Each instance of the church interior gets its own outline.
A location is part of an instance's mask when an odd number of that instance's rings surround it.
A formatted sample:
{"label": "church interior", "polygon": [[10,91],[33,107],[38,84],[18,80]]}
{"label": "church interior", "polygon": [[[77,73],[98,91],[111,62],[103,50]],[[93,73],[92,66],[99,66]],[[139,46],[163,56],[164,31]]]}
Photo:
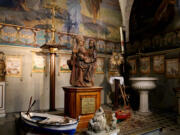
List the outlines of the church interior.
{"label": "church interior", "polygon": [[[0,135],[53,135],[60,134],[81,135],[85,134],[90,135],[107,135],[180,135],[180,0],[151,0],[147,1],[143,0],[0,0],[0,111]],[[42,124],[43,119],[39,120],[36,116],[32,117],[37,113],[42,114],[43,118],[48,114],[57,120],[59,115],[69,122],[76,121],[76,128],[68,132],[65,124],[62,132],[55,133],[48,130],[36,132],[36,128],[43,130],[49,123]],[[58,127],[60,122],[51,122],[50,127]],[[33,118],[37,118],[36,122],[33,123]],[[73,119],[67,120],[66,116]]]}

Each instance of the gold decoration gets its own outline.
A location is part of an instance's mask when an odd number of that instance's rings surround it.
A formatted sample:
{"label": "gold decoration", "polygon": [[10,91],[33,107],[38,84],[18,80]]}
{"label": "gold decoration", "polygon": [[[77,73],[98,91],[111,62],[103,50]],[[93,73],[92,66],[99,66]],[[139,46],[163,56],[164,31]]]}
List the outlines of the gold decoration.
{"label": "gold decoration", "polygon": [[110,63],[114,65],[118,65],[122,64],[124,60],[123,61],[123,57],[120,53],[114,52],[113,53],[110,59]]}

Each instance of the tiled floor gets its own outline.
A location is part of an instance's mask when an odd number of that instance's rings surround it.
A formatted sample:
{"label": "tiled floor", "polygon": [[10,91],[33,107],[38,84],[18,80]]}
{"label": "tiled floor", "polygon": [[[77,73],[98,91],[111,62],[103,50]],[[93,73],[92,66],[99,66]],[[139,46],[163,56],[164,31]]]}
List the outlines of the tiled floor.
{"label": "tiled floor", "polygon": [[[180,125],[177,124],[176,119],[176,113],[168,112],[154,111],[151,115],[147,115],[145,116],[141,115],[136,111],[131,111],[131,117],[126,120],[119,122],[117,127],[121,130],[120,131],[119,135],[138,135],[143,134],[149,131],[151,131],[158,128],[158,129],[161,128],[162,130],[160,134],[163,135],[180,135]],[[106,107],[104,107],[105,112],[109,111],[110,109]]]}
{"label": "tiled floor", "polygon": [[[174,113],[168,113],[157,111],[148,116],[143,116],[133,111],[130,113],[132,114],[130,118],[121,122],[118,123],[118,127],[120,130],[120,131],[119,135],[141,135],[146,132],[151,130],[154,129],[162,127],[163,129],[161,133],[161,135],[180,135],[180,124],[179,126],[176,122],[176,114]],[[38,135],[40,134],[31,133],[27,132],[27,133],[18,132],[16,123],[15,125],[15,121],[19,116],[19,114],[17,113],[11,113],[13,114],[8,114],[6,118],[0,118],[0,135],[22,135],[20,134],[27,135]],[[104,109],[107,115],[110,115],[111,109],[107,107],[104,107]]]}
{"label": "tiled floor", "polygon": [[153,129],[160,128],[162,128],[162,134],[165,135],[180,135],[180,124],[179,126],[176,122],[176,115],[171,113],[164,113],[156,112],[151,115],[147,116],[138,115],[138,113],[133,113],[133,114],[130,119],[129,119],[118,124],[120,128],[121,132],[121,135],[128,135],[140,133],[144,133]]}

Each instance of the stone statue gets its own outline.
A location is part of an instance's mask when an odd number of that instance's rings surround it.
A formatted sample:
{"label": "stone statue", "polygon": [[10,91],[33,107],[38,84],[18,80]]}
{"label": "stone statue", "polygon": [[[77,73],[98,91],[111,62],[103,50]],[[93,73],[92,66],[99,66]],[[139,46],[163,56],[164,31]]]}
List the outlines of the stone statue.
{"label": "stone statue", "polygon": [[67,61],[67,63],[69,67],[72,71],[71,74],[70,83],[72,86],[79,87],[83,87],[92,86],[94,85],[93,78],[95,72],[96,66],[96,59],[97,55],[95,46],[95,42],[94,40],[90,40],[89,43],[89,48],[87,49],[85,48],[84,43],[84,38],[81,36],[77,36],[76,40],[76,44],[74,44],[74,47],[73,47],[71,59]]}
{"label": "stone statue", "polygon": [[0,81],[5,81],[5,57],[3,52],[0,52]]}
{"label": "stone statue", "polygon": [[112,130],[116,129],[117,119],[115,113],[112,114],[112,119],[110,125],[110,129]]}
{"label": "stone statue", "polygon": [[109,130],[109,126],[108,128],[107,124],[104,111],[101,106],[95,113],[94,117],[91,119],[88,125],[88,131],[91,131],[96,133],[104,131],[108,131]]}
{"label": "stone statue", "polygon": [[117,135],[120,130],[117,127],[116,129],[117,119],[114,112],[112,115],[112,120],[110,121],[110,125],[107,125],[107,123],[104,110],[103,110],[101,106],[95,113],[93,118],[89,121],[88,126],[88,130],[86,132],[87,135]]}

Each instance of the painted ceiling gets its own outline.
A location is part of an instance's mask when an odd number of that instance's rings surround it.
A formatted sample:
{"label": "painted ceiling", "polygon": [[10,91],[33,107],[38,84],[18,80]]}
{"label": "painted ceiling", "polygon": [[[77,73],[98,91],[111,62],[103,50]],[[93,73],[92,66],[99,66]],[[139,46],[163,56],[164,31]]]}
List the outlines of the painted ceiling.
{"label": "painted ceiling", "polygon": [[54,2],[56,7],[55,20],[55,26],[57,32],[63,32],[80,34],[88,36],[116,41],[119,41],[119,28],[122,24],[122,19],[120,10],[118,0],[0,0],[0,23],[13,24],[28,27],[38,28],[43,29],[51,29],[51,16],[52,18],[51,10],[46,8],[46,7]]}

